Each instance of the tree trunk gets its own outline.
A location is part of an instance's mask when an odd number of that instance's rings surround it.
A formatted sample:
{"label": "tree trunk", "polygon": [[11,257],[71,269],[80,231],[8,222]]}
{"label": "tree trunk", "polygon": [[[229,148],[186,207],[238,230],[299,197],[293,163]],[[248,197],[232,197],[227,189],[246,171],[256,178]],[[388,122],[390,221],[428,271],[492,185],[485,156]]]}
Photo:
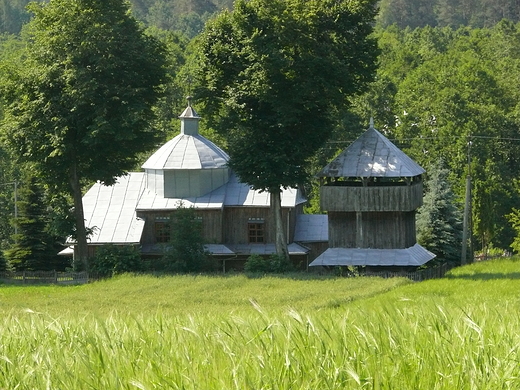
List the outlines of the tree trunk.
{"label": "tree trunk", "polygon": [[77,172],[75,164],[71,171],[70,183],[72,191],[74,206],[74,213],[76,229],[76,241],[74,257],[74,269],[81,270],[88,270],[88,252],[87,239],[83,206],[82,199],[82,192],[80,182]]}
{"label": "tree trunk", "polygon": [[281,202],[281,190],[270,192],[271,208],[273,214],[273,218],[275,222],[275,229],[276,249],[277,255],[282,256],[289,261],[289,256],[288,252],[286,236],[284,230],[284,226],[282,217]]}

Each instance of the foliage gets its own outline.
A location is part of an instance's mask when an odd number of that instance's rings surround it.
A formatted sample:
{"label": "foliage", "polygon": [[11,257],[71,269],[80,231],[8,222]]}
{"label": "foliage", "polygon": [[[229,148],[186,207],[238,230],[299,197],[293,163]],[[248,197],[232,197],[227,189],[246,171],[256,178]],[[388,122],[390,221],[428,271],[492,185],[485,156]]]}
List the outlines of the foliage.
{"label": "foliage", "polygon": [[97,248],[94,258],[92,260],[91,271],[103,277],[110,277],[119,274],[141,272],[145,270],[145,266],[138,248],[128,245],[104,245]]}
{"label": "foliage", "polygon": [[372,79],[377,51],[375,41],[369,37],[375,12],[374,2],[279,0],[236,1],[233,12],[224,12],[208,22],[197,43],[196,96],[204,103],[209,125],[225,138],[230,159],[229,165],[243,182],[258,190],[271,192],[271,208],[275,216],[277,254],[287,256],[285,237],[281,231],[280,188],[295,187],[307,181],[309,164],[312,157],[329,136],[338,120],[337,111],[347,105],[347,97],[358,92],[366,82]]}
{"label": "foliage", "polygon": [[492,26],[505,19],[515,22],[520,21],[520,4],[514,1],[506,0],[423,0],[381,0],[379,4],[380,10],[377,21],[383,28],[394,24],[402,28],[410,27],[411,28],[433,26],[456,28],[462,26],[468,26],[479,28]]}
{"label": "foliage", "polygon": [[257,254],[253,254],[248,257],[244,266],[244,271],[252,273],[283,273],[290,272],[296,270],[291,261],[286,258],[286,257],[275,254],[267,258],[265,258]]}
{"label": "foliage", "polygon": [[0,33],[18,34],[21,30],[23,25],[28,22],[30,17],[29,13],[25,9],[30,0],[0,0]]}
{"label": "foliage", "polygon": [[5,272],[9,270],[10,268],[10,267],[4,255],[3,251],[0,251],[0,272]]}
{"label": "foliage", "polygon": [[163,259],[164,266],[166,271],[175,272],[199,272],[208,269],[209,266],[207,254],[204,248],[204,239],[202,233],[202,221],[198,219],[194,207],[186,207],[180,202],[175,212],[170,216],[170,229],[171,227],[170,241],[166,244]]}
{"label": "foliage", "polygon": [[45,271],[52,270],[60,271],[70,264],[64,259],[56,255],[59,250],[58,238],[53,235],[49,232],[48,224],[49,216],[44,200],[44,194],[41,187],[38,183],[36,177],[28,178],[26,183],[20,187],[19,196],[17,207],[18,217],[12,220],[18,232],[12,236],[14,243],[5,251],[5,255],[10,264],[16,271],[31,270],[29,271],[41,270]]}
{"label": "foliage", "polygon": [[295,186],[306,180],[305,163],[325,141],[333,128],[334,108],[345,104],[346,96],[356,93],[372,75],[376,50],[375,42],[367,37],[371,30],[371,20],[374,11],[371,3],[353,5],[346,2],[270,1],[238,1],[232,14],[225,12],[207,24],[197,47],[201,53],[197,75],[197,96],[203,101],[212,126],[226,137],[231,158],[229,163],[242,180],[260,190],[276,192],[282,187]]}
{"label": "foliage", "polygon": [[147,33],[155,37],[164,45],[166,58],[166,77],[163,94],[154,106],[155,116],[153,124],[153,128],[160,132],[161,143],[167,140],[179,131],[178,120],[178,114],[184,110],[186,102],[186,96],[190,94],[188,80],[186,76],[182,73],[182,69],[185,64],[188,50],[188,40],[181,35],[175,32],[166,31],[155,28],[147,28]]}
{"label": "foliage", "polygon": [[21,66],[11,66],[2,93],[5,115],[3,124],[4,140],[16,152],[19,160],[32,162],[34,172],[55,192],[72,194],[74,203],[76,235],[79,262],[87,262],[86,235],[81,197],[81,184],[98,180],[108,185],[114,184],[116,178],[135,166],[138,154],[155,146],[155,134],[149,126],[153,116],[152,105],[156,102],[165,76],[164,63],[164,48],[155,38],[145,35],[135,19],[129,15],[126,2],[122,0],[94,0],[90,1],[53,0],[40,4],[32,3],[30,9],[35,15],[28,25],[26,58]]}
{"label": "foliage", "polygon": [[507,217],[513,228],[516,233],[516,236],[515,236],[513,241],[510,246],[512,246],[511,247],[515,253],[520,253],[520,210],[516,208],[513,208],[511,213],[507,215]]}
{"label": "foliage", "polygon": [[448,180],[449,172],[444,166],[444,162],[441,161],[428,169],[428,180],[426,184],[427,189],[424,198],[423,205],[419,210],[417,217],[417,242],[438,256],[437,257],[430,265],[447,262],[453,265],[460,265],[462,240],[462,214],[456,203],[455,195],[452,191]]}

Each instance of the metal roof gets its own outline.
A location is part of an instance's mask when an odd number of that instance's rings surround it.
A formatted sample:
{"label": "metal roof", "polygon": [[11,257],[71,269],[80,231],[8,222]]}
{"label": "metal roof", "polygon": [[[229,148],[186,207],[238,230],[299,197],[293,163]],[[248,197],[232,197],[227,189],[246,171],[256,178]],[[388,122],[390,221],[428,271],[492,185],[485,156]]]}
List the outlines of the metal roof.
{"label": "metal roof", "polygon": [[[137,210],[170,210],[178,208],[179,202],[182,201],[185,207],[193,207],[201,209],[219,209],[226,206],[229,207],[237,206],[248,207],[270,207],[270,197],[268,192],[260,192],[239,181],[236,175],[232,173],[230,179],[227,183],[213,191],[201,197],[185,198],[167,198],[158,195],[154,192],[150,190],[144,190],[142,197],[137,206]],[[293,207],[306,201],[298,189],[289,188],[282,191],[281,198],[282,207]]]}
{"label": "metal roof", "polygon": [[212,142],[200,135],[195,135],[179,134],[161,147],[141,166],[145,169],[163,170],[186,169],[204,169],[221,168],[227,165],[230,156]]}
{"label": "metal roof", "polygon": [[[86,222],[86,227],[94,229],[89,241],[93,244],[102,243],[122,244],[127,243],[139,243],[144,226],[144,220],[137,218],[136,211],[157,210],[172,210],[177,209],[181,200],[185,207],[193,207],[201,209],[221,209],[225,206],[262,207],[270,207],[269,193],[261,193],[252,189],[247,185],[239,182],[234,173],[228,183],[222,186],[206,195],[195,198],[164,198],[145,188],[145,172],[132,172],[127,175],[119,178],[114,186],[106,186],[99,183],[94,184],[83,197],[83,203]],[[282,207],[293,207],[305,201],[299,190],[290,188],[282,191]]]}
{"label": "metal roof", "polygon": [[369,128],[355,141],[337,157],[320,171],[317,176],[320,177],[414,177],[422,174],[426,171],[398,148],[387,138],[373,127],[372,122]]}
{"label": "metal roof", "polygon": [[200,117],[196,111],[195,111],[191,105],[191,103],[189,103],[188,107],[187,107],[179,117],[179,118],[196,119],[200,119]]}
{"label": "metal roof", "polygon": [[308,265],[310,266],[421,266],[436,257],[435,255],[418,244],[413,245],[415,246],[403,249],[387,249],[343,248],[329,248]]}
{"label": "metal roof", "polygon": [[[275,244],[237,244],[233,245],[227,245],[235,254],[242,255],[258,254],[259,255],[269,255],[276,254],[276,248]],[[309,250],[295,243],[290,243],[287,247],[289,255],[303,255],[308,254]]]}
{"label": "metal roof", "polygon": [[141,196],[144,190],[145,182],[143,173],[129,173],[128,175],[118,178],[116,183],[112,186],[106,186],[99,183],[94,184],[83,197],[83,204],[86,227],[93,229],[93,233],[89,238],[89,242],[93,244],[100,243],[118,243],[122,244],[139,243],[144,226],[144,220],[137,218],[136,213],[136,207]]}
{"label": "metal roof", "polygon": [[299,242],[328,242],[328,215],[316,214],[299,214],[296,218],[295,234],[294,241]]}

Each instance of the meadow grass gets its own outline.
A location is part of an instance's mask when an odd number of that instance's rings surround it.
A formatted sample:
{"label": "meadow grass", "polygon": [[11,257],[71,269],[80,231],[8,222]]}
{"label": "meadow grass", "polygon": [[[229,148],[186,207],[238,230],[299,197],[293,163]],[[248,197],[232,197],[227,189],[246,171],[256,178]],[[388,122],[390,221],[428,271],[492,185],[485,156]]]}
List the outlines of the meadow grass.
{"label": "meadow grass", "polygon": [[85,286],[63,287],[0,287],[0,328],[0,388],[21,389],[520,389],[520,296],[519,261],[501,260],[454,269],[446,279],[415,283],[402,279],[359,278],[355,279],[327,278],[302,280],[271,277],[249,279],[242,275],[229,277],[183,276],[158,278],[126,276]]}

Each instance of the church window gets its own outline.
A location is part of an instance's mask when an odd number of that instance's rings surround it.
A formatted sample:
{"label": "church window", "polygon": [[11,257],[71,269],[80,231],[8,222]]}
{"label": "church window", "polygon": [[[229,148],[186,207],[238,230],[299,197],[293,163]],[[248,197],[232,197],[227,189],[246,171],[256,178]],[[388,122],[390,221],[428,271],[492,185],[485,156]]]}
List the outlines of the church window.
{"label": "church window", "polygon": [[248,222],[248,231],[249,243],[264,243],[264,220],[261,218],[250,218]]}
{"label": "church window", "polygon": [[165,217],[158,217],[155,222],[154,229],[155,241],[158,243],[166,243],[170,241],[170,227],[169,218]]}

